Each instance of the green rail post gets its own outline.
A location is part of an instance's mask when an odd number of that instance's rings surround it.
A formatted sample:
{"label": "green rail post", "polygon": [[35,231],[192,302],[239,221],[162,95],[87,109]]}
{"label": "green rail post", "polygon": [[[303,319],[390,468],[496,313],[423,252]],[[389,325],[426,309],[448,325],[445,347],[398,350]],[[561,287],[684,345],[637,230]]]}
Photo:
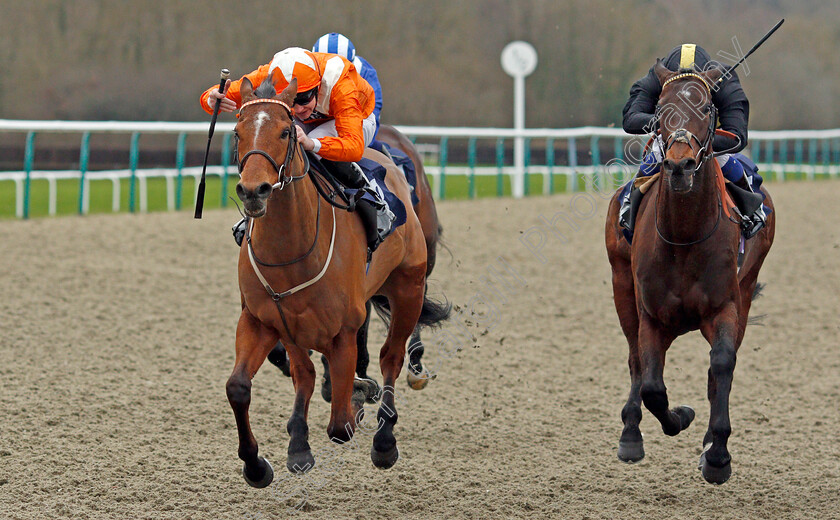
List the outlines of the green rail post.
{"label": "green rail post", "polygon": [[[616,137],[614,140],[614,156],[618,164],[622,166],[621,171],[621,177],[620,185],[623,185],[625,181],[624,174],[625,170],[623,167],[626,163],[624,156],[624,141],[622,137]],[[610,175],[614,186],[615,183],[615,175]]]}
{"label": "green rail post", "polygon": [[[751,158],[753,162],[757,164],[760,162],[761,142],[760,140],[753,140],[750,146],[751,150]],[[768,139],[767,143],[771,142]],[[766,149],[766,144],[765,147]]]}
{"label": "green rail post", "polygon": [[524,152],[523,165],[524,169],[523,174],[523,194],[526,196],[530,194],[530,178],[529,174],[530,158],[530,138],[526,138],[523,140]]}
{"label": "green rail post", "polygon": [[80,151],[80,159],[79,163],[80,177],[78,204],[78,214],[82,216],[85,212],[85,206],[84,202],[85,198],[85,188],[86,174],[89,163],[89,150],[90,132],[86,131],[82,136]]}
{"label": "green rail post", "polygon": [[830,168],[831,146],[831,140],[826,138],[822,140],[822,161],[824,170],[824,174],[828,177],[830,177],[829,168]]}
{"label": "green rail post", "polygon": [[568,160],[571,171],[571,184],[567,187],[567,191],[575,192],[578,190],[577,167],[577,156],[576,139],[573,137],[568,137]]}
{"label": "green rail post", "polygon": [[808,172],[806,175],[808,179],[813,180],[814,177],[817,158],[817,140],[812,138],[809,142],[808,150],[809,154],[809,165],[810,167]]}
{"label": "green rail post", "polygon": [[796,139],[794,143],[794,148],[795,160],[797,167],[797,175],[802,172],[803,159],[804,151],[804,144],[802,139]]}
{"label": "green rail post", "polygon": [[227,207],[228,192],[227,188],[228,184],[228,171],[231,161],[231,141],[233,137],[233,133],[227,133],[224,138],[222,148],[222,170],[220,193],[221,201],[220,199],[220,204],[223,208]]}
{"label": "green rail post", "polygon": [[130,147],[130,169],[131,173],[129,195],[129,211],[133,213],[136,212],[135,196],[136,192],[136,172],[139,160],[139,142],[140,132],[133,132],[131,136]]}
{"label": "green rail post", "polygon": [[179,211],[182,207],[183,185],[183,176],[182,171],[185,164],[185,144],[187,136],[186,132],[181,132],[178,137],[176,152],[176,166],[177,172],[175,202],[175,209]]}
{"label": "green rail post", "polygon": [[604,191],[605,178],[602,174],[603,170],[600,157],[599,140],[599,136],[593,135],[590,140],[590,152],[593,169],[593,186],[597,180],[598,184],[596,190],[600,192]]}
{"label": "green rail post", "polygon": [[439,164],[440,170],[439,200],[445,200],[445,176],[446,178],[445,170],[447,161],[448,149],[448,137],[442,136],[440,142]]}
{"label": "green rail post", "polygon": [[836,138],[834,141],[833,152],[833,162],[835,166],[840,165],[840,138]]}
{"label": "green rail post", "polygon": [[[765,142],[765,161],[768,165],[768,172],[773,173],[772,166],[774,163],[774,148],[772,139]],[[755,156],[758,157],[758,154]],[[759,161],[755,161],[756,163]]]}
{"label": "green rail post", "polygon": [[468,155],[469,177],[468,195],[470,199],[476,198],[476,183],[475,176],[476,154],[476,137],[470,137],[468,141]]}
{"label": "green rail post", "polygon": [[782,165],[781,172],[781,176],[780,180],[784,181],[786,178],[786,170],[788,158],[788,150],[787,141],[783,139],[779,140],[780,158],[779,160]]}
{"label": "green rail post", "polygon": [[549,194],[554,194],[555,189],[554,182],[554,170],[553,172],[555,158],[554,151],[554,138],[547,138],[546,143],[546,163],[549,179],[548,188]]}
{"label": "green rail post", "polygon": [[504,194],[504,179],[503,175],[504,159],[504,138],[498,137],[496,144],[496,154],[497,176],[497,197],[502,197]]}
{"label": "green rail post", "polygon": [[34,148],[35,132],[30,130],[27,134],[25,144],[24,169],[26,177],[24,183],[23,206],[23,218],[28,220],[30,211],[31,185],[31,173],[34,161]]}

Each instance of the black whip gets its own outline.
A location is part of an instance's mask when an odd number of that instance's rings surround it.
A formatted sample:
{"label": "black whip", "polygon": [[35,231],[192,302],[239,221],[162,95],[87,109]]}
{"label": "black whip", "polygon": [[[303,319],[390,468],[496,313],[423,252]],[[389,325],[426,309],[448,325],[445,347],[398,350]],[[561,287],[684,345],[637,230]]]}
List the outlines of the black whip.
{"label": "black whip", "polygon": [[[203,208],[205,192],[205,184],[206,170],[210,148],[216,122],[220,108],[221,100],[217,99],[212,116],[209,131],[207,145],[202,172],[197,194],[194,218],[201,219]],[[229,69],[222,69],[219,90],[220,93],[224,94],[224,90],[225,84],[230,75]]]}

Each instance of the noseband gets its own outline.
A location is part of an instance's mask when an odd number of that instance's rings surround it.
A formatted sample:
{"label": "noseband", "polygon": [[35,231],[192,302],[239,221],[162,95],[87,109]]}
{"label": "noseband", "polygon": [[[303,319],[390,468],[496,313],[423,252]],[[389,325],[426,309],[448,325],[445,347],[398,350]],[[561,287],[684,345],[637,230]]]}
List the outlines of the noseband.
{"label": "noseband", "polygon": [[[237,151],[236,156],[238,160],[238,170],[241,178],[242,172],[248,158],[253,155],[260,155],[267,159],[278,174],[278,181],[272,185],[272,189],[277,189],[281,190],[289,184],[304,177],[308,172],[309,168],[305,166],[303,175],[297,176],[285,175],[294,156],[296,145],[303,147],[297,141],[297,130],[291,108],[287,104],[282,101],[274,99],[256,99],[245,103],[240,109],[240,114],[243,109],[250,105],[262,103],[272,103],[281,105],[287,112],[292,121],[290,136],[290,141],[287,147],[286,155],[283,163],[279,166],[273,157],[265,151],[258,149],[253,149],[248,152],[240,159],[238,159],[238,135],[236,138],[236,145]],[[306,156],[301,149],[301,154],[306,162]]]}

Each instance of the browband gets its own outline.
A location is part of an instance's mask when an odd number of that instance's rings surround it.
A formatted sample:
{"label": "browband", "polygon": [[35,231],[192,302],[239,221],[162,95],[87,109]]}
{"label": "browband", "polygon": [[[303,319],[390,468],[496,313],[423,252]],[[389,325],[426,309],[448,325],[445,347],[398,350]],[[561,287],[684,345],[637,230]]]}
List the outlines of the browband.
{"label": "browband", "polygon": [[706,79],[700,75],[692,72],[685,73],[679,74],[669,79],[662,84],[663,90],[665,86],[674,81],[680,79],[687,77],[695,77],[701,80],[706,87],[709,93],[711,93],[711,87]]}

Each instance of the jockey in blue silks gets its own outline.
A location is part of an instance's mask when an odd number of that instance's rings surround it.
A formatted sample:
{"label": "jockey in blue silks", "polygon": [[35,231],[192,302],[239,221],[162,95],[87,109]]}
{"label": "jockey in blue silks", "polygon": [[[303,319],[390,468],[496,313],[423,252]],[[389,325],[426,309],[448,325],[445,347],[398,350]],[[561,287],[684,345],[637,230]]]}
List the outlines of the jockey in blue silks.
{"label": "jockey in blue silks", "polygon": [[[739,153],[747,144],[749,103],[736,73],[725,68],[727,72],[712,95],[712,100],[717,110],[719,127],[737,138],[715,134],[712,145],[715,152],[724,151],[728,153],[716,157],[725,178],[744,191],[760,193],[758,189],[762,180],[757,171],[757,167],[745,156]],[[623,109],[623,127],[626,132],[632,134],[652,133],[658,126],[655,113],[662,88],[653,66],[648,73],[632,85],[629,98]],[[702,48],[694,44],[684,44],[673,49],[662,61],[669,70],[703,70],[713,66],[721,68],[720,64],[712,61],[708,53]],[[765,225],[766,215],[761,203],[757,210],[748,210],[738,207],[743,216],[742,229],[745,238],[751,238]],[[650,152],[643,160],[636,177],[650,176],[658,172],[662,158],[662,142],[657,134]],[[620,226],[632,234],[631,183],[624,189],[619,217]]]}
{"label": "jockey in blue silks", "polygon": [[313,52],[317,52],[337,54],[344,57],[353,63],[357,71],[371,86],[375,93],[375,104],[374,113],[376,121],[376,128],[378,132],[380,124],[380,114],[383,106],[382,97],[382,90],[376,70],[370,63],[360,56],[357,55],[353,43],[345,36],[339,33],[332,32],[332,33],[325,34],[318,39],[312,49]]}

